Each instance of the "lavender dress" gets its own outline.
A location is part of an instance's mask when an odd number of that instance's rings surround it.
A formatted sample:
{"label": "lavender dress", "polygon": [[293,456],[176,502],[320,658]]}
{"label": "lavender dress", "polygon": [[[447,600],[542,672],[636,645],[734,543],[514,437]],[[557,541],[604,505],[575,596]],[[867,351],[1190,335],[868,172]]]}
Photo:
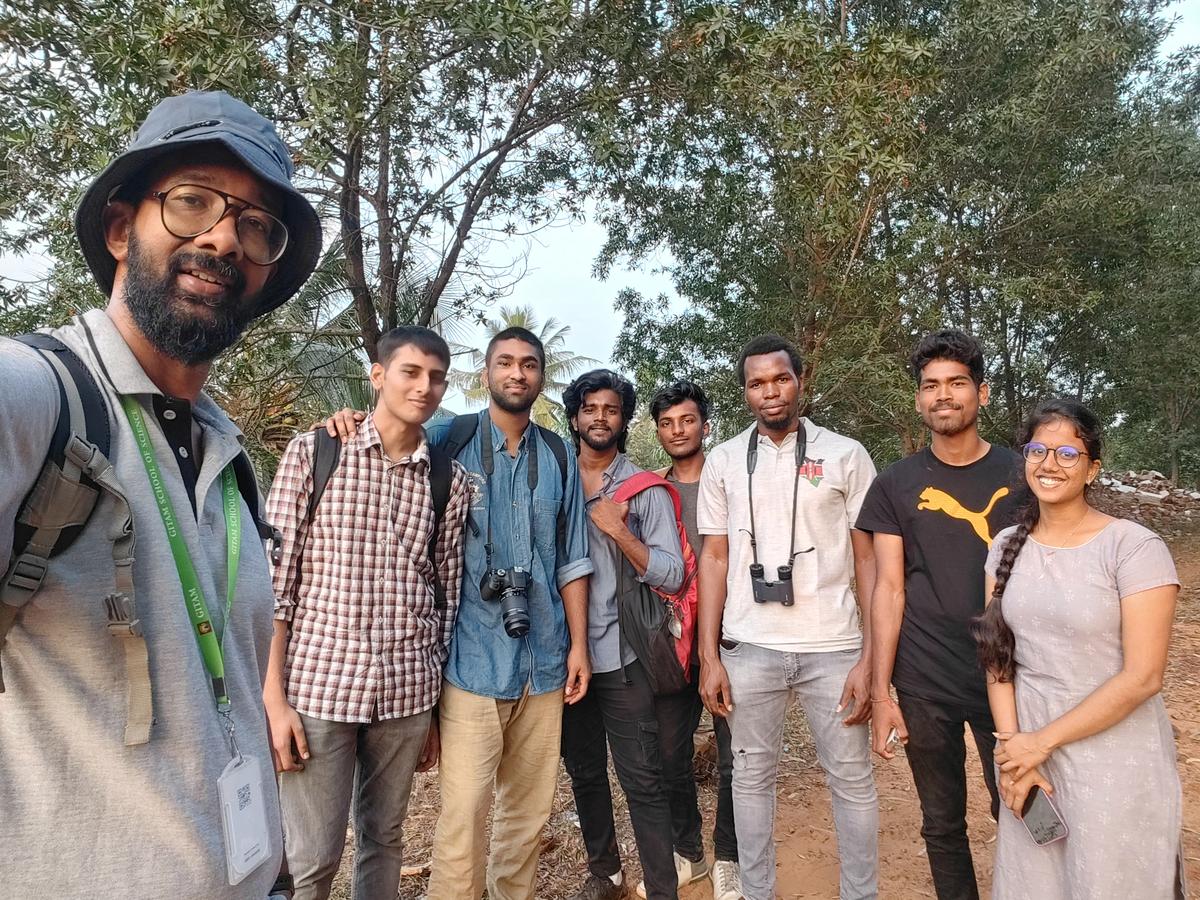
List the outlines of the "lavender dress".
{"label": "lavender dress", "polygon": [[[1070,831],[1066,839],[1039,848],[1020,822],[1002,805],[993,879],[993,900],[1170,900],[1183,896],[1181,866],[1181,794],[1172,729],[1161,694],[1156,694],[1111,728],[1056,750],[1040,769],[1054,788],[1053,800]],[[1166,544],[1150,530],[1128,520],[1115,520],[1083,546],[1051,549],[1029,538],[1018,556],[1003,596],[1003,616],[1015,634],[1015,694],[1020,731],[1034,731],[1066,713],[1122,668],[1121,597],[1179,581]],[[996,535],[985,568],[993,577],[1010,528]]]}

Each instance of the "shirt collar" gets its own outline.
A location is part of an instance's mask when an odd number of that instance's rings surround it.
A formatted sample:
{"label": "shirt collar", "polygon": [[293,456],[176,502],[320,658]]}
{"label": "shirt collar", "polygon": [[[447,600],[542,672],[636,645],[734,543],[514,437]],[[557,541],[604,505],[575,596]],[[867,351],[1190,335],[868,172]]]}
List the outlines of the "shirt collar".
{"label": "shirt collar", "polygon": [[590,501],[602,494],[607,494],[613,486],[623,482],[638,470],[623,452],[618,452],[612,461],[602,474],[600,488],[597,493],[585,498]]}
{"label": "shirt collar", "polygon": [[[796,439],[796,431],[794,430],[788,433],[782,442],[778,445],[767,436],[760,433],[756,437],[760,445],[767,445],[781,452],[794,447]],[[801,422],[804,426],[806,435],[806,441],[810,445],[815,441],[823,430],[806,417],[801,417]],[[753,423],[743,434],[748,434],[752,432],[757,432],[757,423]]]}
{"label": "shirt collar", "polygon": [[[366,416],[354,436],[346,444],[346,449],[364,452],[378,446],[381,456],[383,453],[382,441],[374,420],[374,410]],[[398,460],[389,460],[392,464],[407,463],[428,462],[429,458],[428,443],[423,429],[422,435],[416,450],[411,454]]]}
{"label": "shirt collar", "polygon": [[[489,415],[486,420],[491,424],[493,447],[498,449],[506,447],[507,437]],[[531,417],[530,418],[518,444],[518,454],[523,447],[527,446],[531,438],[533,430],[536,426]],[[483,413],[486,409],[479,414],[481,421],[483,420]]]}
{"label": "shirt collar", "polygon": [[[95,342],[95,348],[115,390],[121,395],[134,395],[138,394],[166,396],[147,375],[113,321],[104,309],[94,309],[83,313],[80,317],[87,327]],[[203,390],[192,405],[193,415],[205,426],[241,439],[242,432]]]}

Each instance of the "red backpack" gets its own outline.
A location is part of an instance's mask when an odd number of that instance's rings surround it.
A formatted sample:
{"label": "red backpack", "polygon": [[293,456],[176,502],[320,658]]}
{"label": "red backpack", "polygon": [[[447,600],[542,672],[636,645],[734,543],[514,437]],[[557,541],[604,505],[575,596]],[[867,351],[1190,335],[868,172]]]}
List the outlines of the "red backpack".
{"label": "red backpack", "polygon": [[[679,689],[689,680],[694,657],[698,596],[698,560],[690,544],[682,518],[681,502],[675,486],[654,472],[642,471],[632,476],[619,486],[613,497],[614,502],[623,503],[650,487],[664,487],[671,496],[683,559],[683,580],[678,591],[671,594],[654,587],[653,592],[661,602],[661,609],[644,610],[638,617],[638,627],[624,631],[626,640],[638,655],[656,693],[669,693]],[[665,658],[668,645],[676,665],[668,666]]]}

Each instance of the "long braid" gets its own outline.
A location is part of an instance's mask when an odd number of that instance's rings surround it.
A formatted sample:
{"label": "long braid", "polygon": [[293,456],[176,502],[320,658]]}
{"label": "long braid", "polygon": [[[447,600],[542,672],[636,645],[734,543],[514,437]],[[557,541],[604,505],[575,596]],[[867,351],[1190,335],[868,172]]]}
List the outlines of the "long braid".
{"label": "long braid", "polygon": [[1016,528],[1006,539],[996,571],[995,585],[991,600],[983,614],[973,619],[969,629],[977,643],[979,660],[982,667],[1002,682],[1011,682],[1015,674],[1015,636],[1003,616],[1001,599],[1017,558],[1031,531],[1039,520],[1040,512],[1036,499],[1032,498],[1018,511]]}

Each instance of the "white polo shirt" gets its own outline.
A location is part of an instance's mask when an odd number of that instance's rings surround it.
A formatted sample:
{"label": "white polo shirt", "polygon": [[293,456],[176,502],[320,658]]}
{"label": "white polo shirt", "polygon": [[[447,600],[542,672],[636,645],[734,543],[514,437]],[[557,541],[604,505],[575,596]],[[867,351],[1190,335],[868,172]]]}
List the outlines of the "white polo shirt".
{"label": "white polo shirt", "polygon": [[[850,533],[876,472],[871,456],[860,443],[804,420],[808,444],[800,474],[795,516],[792,501],[796,469],[794,432],[778,445],[751,427],[714,449],[707,457],[700,482],[697,519],[699,533],[728,536],[729,564],[722,637],[789,652],[828,652],[861,648],[862,640],[856,601],[851,587],[853,564]],[[754,603],[749,567],[752,562],[746,457],[752,432],[758,443],[753,489],[758,558],[769,580],[775,580],[777,567],[787,562],[791,539],[788,524],[794,521],[796,551],[815,549],[794,556],[792,581],[795,605],[787,608],[776,602]]]}

